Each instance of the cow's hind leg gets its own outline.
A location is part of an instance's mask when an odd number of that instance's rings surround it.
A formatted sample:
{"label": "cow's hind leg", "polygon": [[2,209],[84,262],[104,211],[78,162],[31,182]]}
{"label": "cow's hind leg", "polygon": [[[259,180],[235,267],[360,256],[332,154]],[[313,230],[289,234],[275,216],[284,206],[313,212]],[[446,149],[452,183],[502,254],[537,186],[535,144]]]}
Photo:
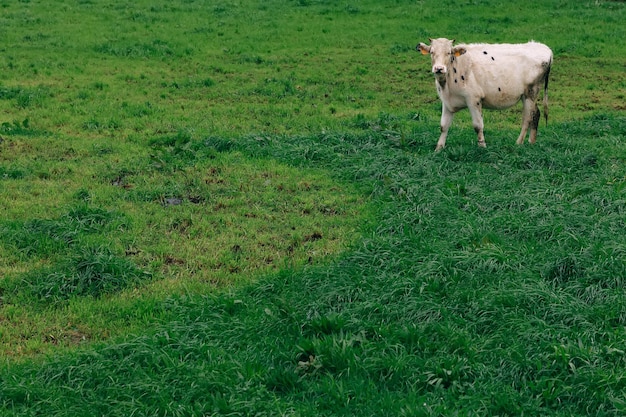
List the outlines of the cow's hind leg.
{"label": "cow's hind leg", "polygon": [[533,144],[537,141],[536,140],[540,118],[540,111],[538,106],[536,102],[535,102],[531,117],[530,128],[529,143]]}
{"label": "cow's hind leg", "polygon": [[527,132],[530,126],[530,132],[529,143],[535,143],[540,115],[537,103],[540,85],[538,83],[533,85],[528,86],[522,99],[523,101],[523,109],[522,128],[519,136],[517,140],[517,144],[521,145],[524,141]]}
{"label": "cow's hind leg", "polygon": [[449,128],[453,120],[454,113],[450,112],[443,104],[442,109],[441,123],[440,126],[441,132],[435,151],[438,152],[442,150],[445,146],[447,136]]}
{"label": "cow's hind leg", "polygon": [[522,120],[521,132],[516,142],[519,145],[523,144],[531,121],[533,104],[536,108],[536,105],[532,99],[526,96],[522,98],[523,103]]}

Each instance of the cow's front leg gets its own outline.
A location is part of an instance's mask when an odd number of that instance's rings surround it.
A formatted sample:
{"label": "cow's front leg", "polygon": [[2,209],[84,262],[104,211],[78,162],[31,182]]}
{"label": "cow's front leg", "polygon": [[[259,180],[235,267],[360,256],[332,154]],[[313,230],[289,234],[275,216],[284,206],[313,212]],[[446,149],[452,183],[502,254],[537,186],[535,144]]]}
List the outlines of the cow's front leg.
{"label": "cow's front leg", "polygon": [[453,120],[454,113],[448,110],[444,104],[442,107],[442,113],[440,126],[441,132],[435,151],[438,152],[442,150],[445,146],[447,134]]}
{"label": "cow's front leg", "polygon": [[478,99],[468,105],[469,109],[472,119],[474,129],[477,135],[478,142],[478,146],[482,147],[486,147],[486,144],[484,136],[484,124],[482,112],[482,102]]}

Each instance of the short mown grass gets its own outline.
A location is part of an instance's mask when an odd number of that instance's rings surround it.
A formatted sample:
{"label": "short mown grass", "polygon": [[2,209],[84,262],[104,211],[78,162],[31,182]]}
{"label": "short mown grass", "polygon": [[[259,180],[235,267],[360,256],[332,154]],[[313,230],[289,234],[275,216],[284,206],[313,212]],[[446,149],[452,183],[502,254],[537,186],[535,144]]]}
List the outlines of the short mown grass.
{"label": "short mown grass", "polygon": [[[258,273],[306,263],[314,264],[335,253],[356,237],[357,220],[366,218],[365,200],[348,186],[332,179],[322,171],[311,169],[306,174],[267,158],[250,158],[237,151],[223,152],[211,144],[211,139],[194,140],[187,134],[154,137],[148,144],[149,155],[132,157],[134,161],[112,167],[102,161],[118,155],[117,150],[91,150],[100,157],[97,163],[89,167],[91,182],[78,178],[72,170],[41,179],[27,165],[22,178],[3,178],[5,204],[10,208],[30,184],[41,182],[42,189],[50,185],[55,189],[47,215],[23,212],[0,221],[3,281],[1,310],[18,320],[18,326],[8,322],[0,338],[5,353],[19,357],[47,350],[45,339],[50,329],[81,325],[86,339],[99,340],[98,334],[126,333],[130,327],[150,325],[151,316],[131,315],[125,319],[125,324],[102,326],[101,320],[92,321],[84,303],[117,304],[114,296],[136,304],[138,309],[155,308],[159,318],[158,300],[176,293],[205,293],[248,281]],[[26,204],[47,195],[45,191],[35,192],[20,203]],[[50,308],[64,310],[65,319],[50,312]],[[38,323],[24,326],[21,320],[34,320]],[[75,339],[59,340],[73,346]]]}
{"label": "short mown grass", "polygon": [[[151,415],[428,416],[453,415],[622,415],[626,410],[626,331],[626,166],[623,55],[615,46],[624,37],[622,1],[564,2],[555,0],[514,4],[485,0],[463,4],[429,1],[368,1],[344,3],[325,1],[124,2],[100,1],[2,3],[0,71],[0,412],[4,416]],[[412,50],[417,42],[442,35],[463,41],[522,42],[532,39],[549,44],[556,54],[550,85],[551,113],[534,146],[516,146],[520,109],[485,114],[488,149],[477,148],[468,115],[459,113],[445,150],[434,155],[440,108],[427,61]]]}

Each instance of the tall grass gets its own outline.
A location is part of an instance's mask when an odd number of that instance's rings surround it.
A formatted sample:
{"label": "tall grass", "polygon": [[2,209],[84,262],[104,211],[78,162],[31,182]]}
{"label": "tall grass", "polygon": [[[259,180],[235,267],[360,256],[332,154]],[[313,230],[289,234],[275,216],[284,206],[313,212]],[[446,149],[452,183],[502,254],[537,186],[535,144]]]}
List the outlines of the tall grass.
{"label": "tall grass", "polygon": [[[626,163],[620,48],[611,48],[623,35],[624,4],[612,1],[503,3],[487,0],[473,3],[278,1],[260,3],[187,1],[179,4],[103,1],[2,4],[6,46],[0,62],[0,103],[5,119],[0,130],[0,338],[6,358],[0,366],[0,414],[10,416],[147,415],[433,416],[452,415],[622,416],[626,411],[625,383]],[[444,151],[434,155],[439,109],[427,64],[411,51],[416,41],[439,34],[465,41],[544,41],[555,51],[551,120],[534,146],[515,146],[519,112],[486,113],[489,149],[476,148],[467,117],[460,122]]]}
{"label": "tall grass", "polygon": [[[333,134],[259,140],[251,136],[228,142],[204,141],[210,149],[239,150],[254,156],[271,156],[303,168],[319,165],[333,170],[338,178],[354,180],[378,202],[378,222],[364,228],[364,238],[335,263],[269,275],[256,284],[226,293],[169,298],[164,306],[175,318],[149,333],[72,355],[50,359],[44,367],[25,365],[12,368],[13,378],[3,378],[2,392],[8,410],[44,411],[62,416],[77,413],[189,415],[217,414],[354,415],[447,415],[451,414],[618,415],[623,411],[624,276],[624,170],[623,117],[608,116],[586,120],[580,124],[603,133],[593,141],[586,140],[588,129],[573,129],[570,124],[552,125],[537,146],[520,148],[511,144],[500,149],[477,150],[472,142],[433,156],[430,143],[413,141],[399,146],[379,133]],[[313,156],[304,150],[314,148],[323,150]]]}

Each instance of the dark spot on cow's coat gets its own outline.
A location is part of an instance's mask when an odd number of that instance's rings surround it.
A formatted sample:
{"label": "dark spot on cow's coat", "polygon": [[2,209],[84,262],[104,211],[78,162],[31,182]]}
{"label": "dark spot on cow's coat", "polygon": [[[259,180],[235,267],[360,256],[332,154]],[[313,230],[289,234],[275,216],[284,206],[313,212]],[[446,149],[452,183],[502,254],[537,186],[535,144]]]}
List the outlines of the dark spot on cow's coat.
{"label": "dark spot on cow's coat", "polygon": [[494,57],[492,55],[491,60],[494,61],[495,61]]}
{"label": "dark spot on cow's coat", "polygon": [[483,51],[483,54],[487,55],[489,53],[487,51]]}
{"label": "dark spot on cow's coat", "polygon": [[457,73],[457,69],[453,67],[454,74],[455,73]]}
{"label": "dark spot on cow's coat", "polygon": [[461,75],[461,79],[464,80],[465,80],[465,79],[464,75]]}
{"label": "dark spot on cow's coat", "polygon": [[498,87],[498,91],[501,91],[501,89],[502,88]]}
{"label": "dark spot on cow's coat", "polygon": [[454,82],[456,83],[459,81],[455,78]]}

